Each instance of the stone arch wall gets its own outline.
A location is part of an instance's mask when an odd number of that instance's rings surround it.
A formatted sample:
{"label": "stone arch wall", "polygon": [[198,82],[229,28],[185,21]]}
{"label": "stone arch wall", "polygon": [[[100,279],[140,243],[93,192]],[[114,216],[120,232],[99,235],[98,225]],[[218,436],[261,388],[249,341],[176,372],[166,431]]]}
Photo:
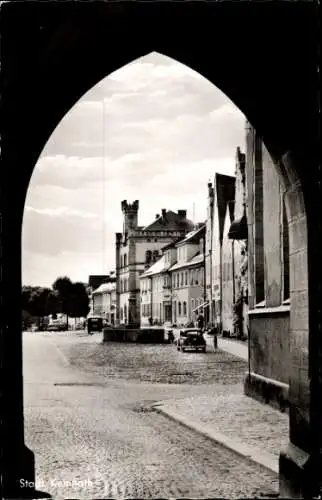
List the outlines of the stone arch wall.
{"label": "stone arch wall", "polygon": [[[2,7],[1,29],[3,47],[1,64],[4,75],[0,108],[2,118],[1,131],[2,146],[1,165],[1,254],[0,258],[2,301],[0,307],[2,327],[1,333],[2,379],[10,380],[10,386],[3,385],[3,406],[10,409],[2,421],[6,462],[3,485],[5,491],[16,497],[26,494],[19,489],[19,478],[26,477],[33,481],[33,455],[24,447],[22,384],[22,351],[19,291],[21,286],[21,229],[25,198],[33,168],[48,138],[62,117],[86,91],[108,74],[134,59],[155,50],[176,59],[199,72],[222,90],[240,108],[263,138],[267,148],[279,164],[286,188],[286,202],[292,237],[290,247],[301,251],[293,252],[290,263],[293,267],[307,259],[309,280],[310,294],[303,293],[299,277],[291,276],[291,293],[296,304],[303,300],[304,310],[310,307],[308,321],[303,316],[303,330],[297,330],[294,322],[294,343],[307,338],[306,324],[310,326],[310,349],[320,346],[317,334],[321,312],[318,305],[320,298],[321,259],[312,242],[317,233],[322,239],[322,227],[313,219],[317,200],[321,198],[315,159],[308,154],[315,131],[315,97],[310,86],[316,70],[314,46],[316,7],[313,3],[295,3],[291,14],[289,1],[275,7],[272,2],[249,3],[215,2],[178,3],[162,2],[144,3],[71,2],[67,4],[27,3],[8,3]],[[308,233],[308,249],[299,249],[296,242],[297,234],[306,229]],[[318,380],[316,365],[318,349],[310,353],[311,379]],[[305,384],[294,391],[294,398],[308,397]],[[319,383],[311,383],[310,391],[317,395],[320,389]],[[309,183],[304,182],[309,164],[313,167]],[[131,44],[119,46],[118,39],[131,39]],[[299,408],[293,422],[301,420],[303,411]],[[300,366],[294,372],[294,379],[303,372]],[[301,181],[302,191],[297,180],[293,182],[294,171]],[[307,220],[303,214],[304,198],[306,202]],[[252,53],[255,40],[259,56]],[[190,36],[203,26],[198,37]]]}

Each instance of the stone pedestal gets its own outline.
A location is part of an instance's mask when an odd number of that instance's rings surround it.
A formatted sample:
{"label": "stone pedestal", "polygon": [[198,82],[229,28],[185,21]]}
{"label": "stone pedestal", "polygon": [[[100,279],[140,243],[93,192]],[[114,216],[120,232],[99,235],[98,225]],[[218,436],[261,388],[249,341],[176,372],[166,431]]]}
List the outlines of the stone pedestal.
{"label": "stone pedestal", "polygon": [[279,488],[280,498],[295,498],[308,499],[317,498],[321,493],[321,489],[319,492],[318,481],[319,474],[321,473],[319,461],[291,443],[289,443],[287,449],[281,452],[279,460]]}
{"label": "stone pedestal", "polygon": [[106,342],[112,341],[113,342],[125,342],[148,343],[164,343],[165,340],[164,329],[148,328],[124,328],[121,327],[117,328],[104,328],[103,333],[103,341]]}

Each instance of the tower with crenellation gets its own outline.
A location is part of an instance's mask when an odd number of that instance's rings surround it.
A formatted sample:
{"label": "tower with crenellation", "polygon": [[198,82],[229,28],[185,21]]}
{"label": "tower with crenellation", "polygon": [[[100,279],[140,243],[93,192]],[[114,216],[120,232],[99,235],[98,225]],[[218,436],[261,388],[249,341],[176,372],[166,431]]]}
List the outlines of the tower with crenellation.
{"label": "tower with crenellation", "polygon": [[193,229],[193,223],[187,219],[187,210],[179,210],[175,212],[170,210],[162,209],[160,214],[156,214],[155,220],[146,226],[138,226],[139,200],[130,203],[125,199],[121,203],[121,208],[123,215],[123,231],[116,234],[115,248],[116,252],[116,285],[117,301],[116,324],[129,324],[138,326],[140,321],[140,286],[139,277],[147,267],[160,258],[162,247],[180,238]]}

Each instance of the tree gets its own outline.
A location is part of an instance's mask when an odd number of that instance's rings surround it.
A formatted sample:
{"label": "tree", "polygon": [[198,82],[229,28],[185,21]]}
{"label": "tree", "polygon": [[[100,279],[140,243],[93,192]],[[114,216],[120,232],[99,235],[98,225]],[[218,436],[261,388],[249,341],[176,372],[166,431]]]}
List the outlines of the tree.
{"label": "tree", "polygon": [[69,315],[75,318],[84,317],[88,315],[89,309],[89,299],[86,288],[83,283],[77,282],[72,284],[72,293],[70,302],[70,306]]}
{"label": "tree", "polygon": [[23,318],[26,320],[31,317],[38,317],[38,324],[40,324],[44,317],[57,311],[58,306],[58,302],[55,293],[51,289],[43,287],[34,287],[26,286],[22,288],[22,292],[21,303],[23,314]]}
{"label": "tree", "polygon": [[57,299],[60,305],[60,312],[67,316],[67,328],[68,326],[68,320],[70,309],[70,304],[72,293],[72,283],[70,279],[66,276],[62,277],[58,277],[55,281],[52,286],[53,289],[56,294]]}
{"label": "tree", "polygon": [[57,298],[60,304],[62,313],[66,314],[68,324],[68,317],[78,317],[87,316],[89,309],[89,300],[86,288],[84,284],[79,282],[73,283],[67,276],[57,278],[53,285],[53,289],[57,295]]}

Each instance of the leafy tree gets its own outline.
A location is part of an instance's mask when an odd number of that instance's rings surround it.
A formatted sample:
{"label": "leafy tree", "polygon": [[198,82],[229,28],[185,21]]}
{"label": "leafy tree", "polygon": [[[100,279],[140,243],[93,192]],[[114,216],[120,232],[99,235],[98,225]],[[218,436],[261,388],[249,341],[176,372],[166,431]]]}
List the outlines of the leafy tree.
{"label": "leafy tree", "polygon": [[44,287],[39,287],[24,286],[22,289],[22,294],[21,301],[22,311],[24,311],[23,316],[26,320],[32,316],[38,318],[38,323],[40,323],[44,317],[59,311],[59,303],[57,299],[57,296],[54,291],[48,288]]}
{"label": "leafy tree", "polygon": [[52,287],[55,293],[56,293],[57,299],[60,305],[60,312],[67,316],[67,327],[68,325],[68,319],[70,311],[70,304],[72,293],[72,283],[70,279],[66,276],[62,277],[58,277],[53,284]]}
{"label": "leafy tree", "polygon": [[76,282],[72,284],[72,292],[70,300],[70,304],[69,315],[74,318],[87,316],[89,309],[89,299],[86,288],[83,283]]}
{"label": "leafy tree", "polygon": [[22,317],[25,325],[31,322],[33,317],[38,317],[38,325],[42,322],[43,318],[51,314],[54,316],[59,312],[66,314],[68,324],[68,317],[82,317],[87,315],[89,311],[89,299],[86,286],[82,283],[78,282],[73,283],[67,276],[57,278],[52,286],[52,289],[44,287],[34,286],[23,286],[22,289],[21,299]]}
{"label": "leafy tree", "polygon": [[70,278],[66,277],[60,277],[56,279],[52,287],[56,294],[61,307],[61,312],[67,315],[67,323],[69,317],[76,317],[87,316],[89,309],[89,300],[86,288],[84,284],[79,282],[73,283]]}

